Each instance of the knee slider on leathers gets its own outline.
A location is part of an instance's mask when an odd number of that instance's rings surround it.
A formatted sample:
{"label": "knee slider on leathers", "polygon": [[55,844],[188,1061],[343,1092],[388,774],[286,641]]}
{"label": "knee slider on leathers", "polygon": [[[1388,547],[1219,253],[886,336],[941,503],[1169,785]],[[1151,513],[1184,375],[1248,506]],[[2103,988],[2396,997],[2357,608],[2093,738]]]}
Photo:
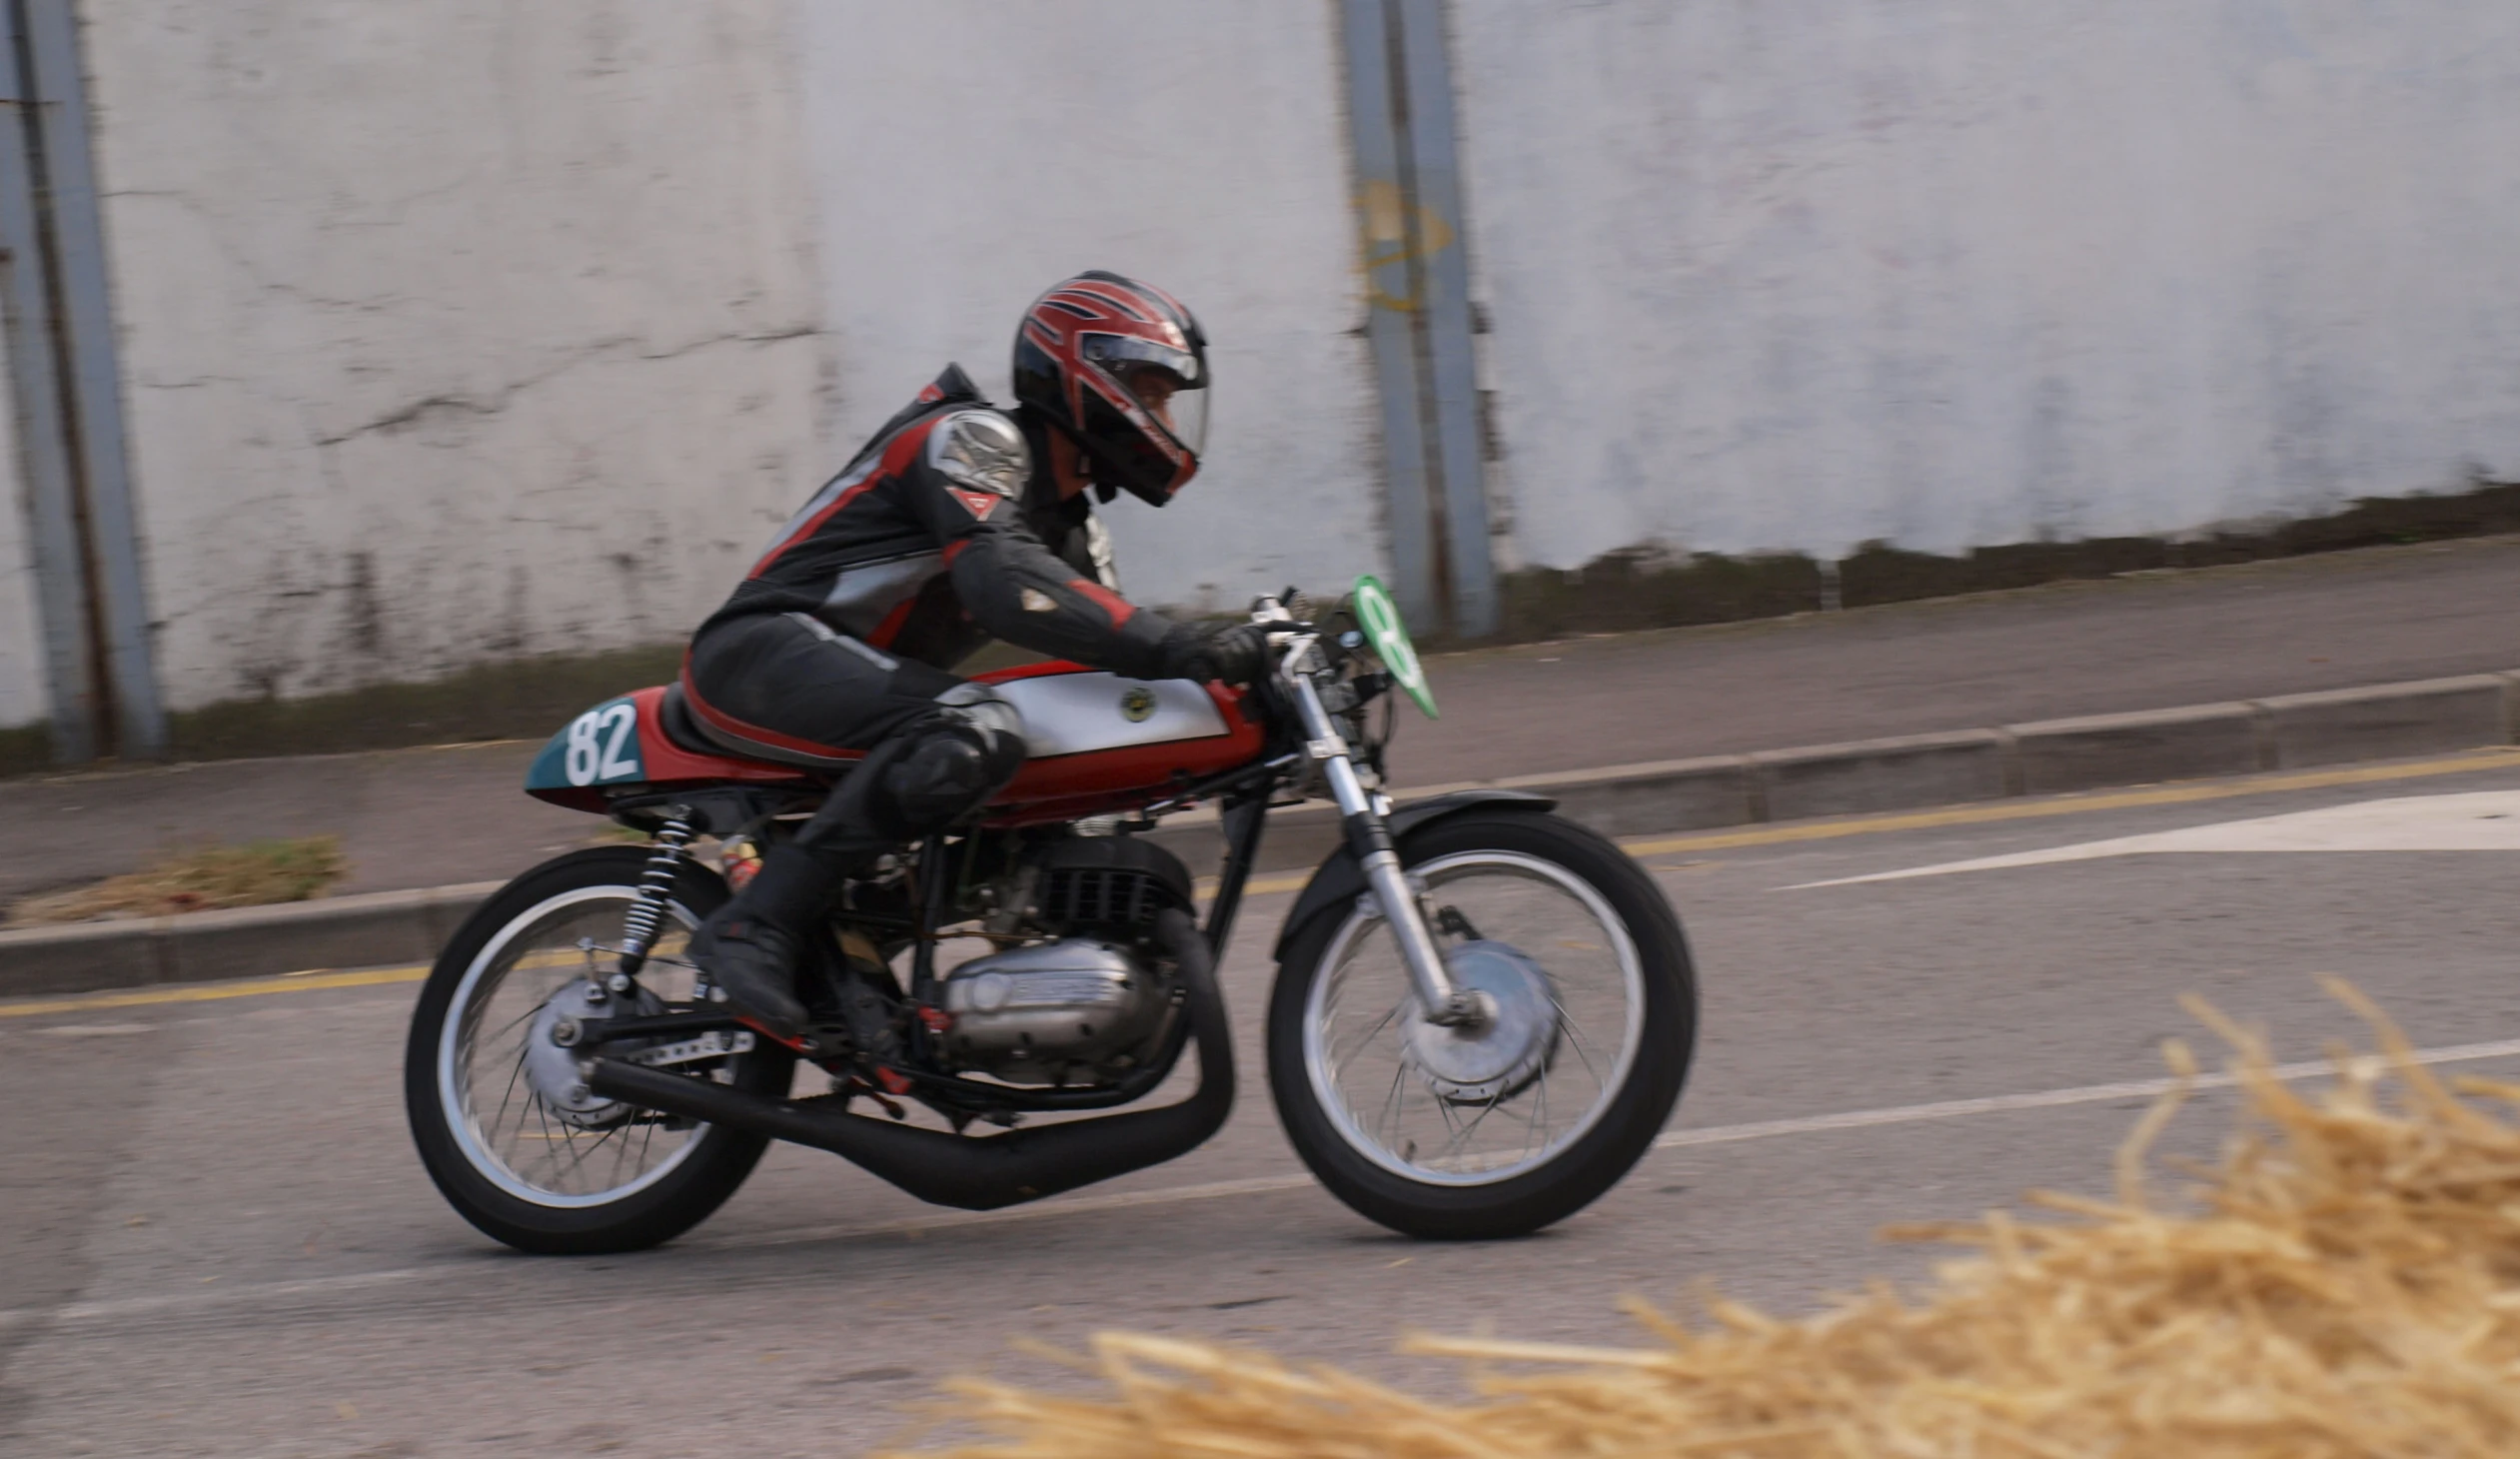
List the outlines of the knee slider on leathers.
{"label": "knee slider on leathers", "polygon": [[1013,776],[1024,760],[1024,745],[1010,708],[993,702],[947,708],[909,732],[914,740],[898,758],[881,770],[876,788],[879,811],[904,838],[940,830],[980,807]]}

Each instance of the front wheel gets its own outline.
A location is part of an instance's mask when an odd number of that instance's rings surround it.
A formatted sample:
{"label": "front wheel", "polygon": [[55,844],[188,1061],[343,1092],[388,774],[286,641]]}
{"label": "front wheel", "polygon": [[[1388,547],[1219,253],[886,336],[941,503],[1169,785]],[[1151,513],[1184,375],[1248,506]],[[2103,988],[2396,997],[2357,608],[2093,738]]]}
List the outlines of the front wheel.
{"label": "front wheel", "polygon": [[[594,1096],[580,1081],[562,1023],[594,1028],[606,1017],[648,1014],[692,995],[694,969],[682,952],[690,931],[728,895],[718,876],[686,861],[679,869],[656,942],[632,992],[590,996],[617,967],[625,917],[635,900],[648,853],[633,847],[609,847],[560,856],[518,877],[473,914],[443,951],[421,993],[406,1049],[406,1109],[423,1164],[454,1208],[485,1233],[529,1253],[582,1254],[641,1249],[673,1238],[712,1212],[739,1186],[766,1147],[763,1137],[658,1114]],[[793,1057],[776,1045],[712,1033],[675,1042],[659,1039],[630,1056],[760,1094],[784,1094],[793,1072]]]}
{"label": "front wheel", "polygon": [[1273,990],[1267,1034],[1273,1097],[1289,1139],[1318,1179],[1357,1212],[1407,1235],[1451,1240],[1525,1235],[1581,1210],[1622,1178],[1653,1143],[1682,1091],[1694,1043],[1698,1004],[1691,963],[1679,921],[1652,878],[1605,837],[1556,817],[1524,810],[1478,810],[1452,815],[1405,836],[1399,847],[1456,981],[1481,993],[1490,1015],[1464,1030],[1428,1023],[1379,909],[1370,894],[1316,914],[1289,939]]}

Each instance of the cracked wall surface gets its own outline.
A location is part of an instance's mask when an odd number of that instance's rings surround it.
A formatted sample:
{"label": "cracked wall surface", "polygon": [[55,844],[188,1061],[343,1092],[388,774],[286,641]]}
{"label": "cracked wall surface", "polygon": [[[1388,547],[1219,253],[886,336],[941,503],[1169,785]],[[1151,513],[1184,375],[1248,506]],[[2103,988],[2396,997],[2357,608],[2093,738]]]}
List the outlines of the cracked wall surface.
{"label": "cracked wall surface", "polygon": [[806,6],[808,100],[825,290],[839,369],[833,447],[848,450],[953,358],[999,401],[1008,401],[1008,359],[1017,315],[1048,284],[1085,268],[1108,268],[1161,286],[1188,303],[1210,335],[1217,387],[1207,463],[1197,481],[1159,512],[1125,497],[1104,510],[1129,594],[1150,603],[1232,609],[1293,582],[1319,590],[1380,565],[1378,427],[1353,242],[1335,5],[1216,0],[1066,0],[1052,7],[938,0],[912,4],[827,1]]}
{"label": "cracked wall surface", "polygon": [[1574,568],[1610,549],[1657,540],[1706,551],[1801,550],[1831,558],[1870,538],[1933,553],[2037,539],[2175,533],[2235,519],[2323,515],[2351,498],[2461,489],[2469,476],[2520,472],[2520,273],[2510,262],[2520,211],[2520,9],[2502,0],[2415,0],[2366,6],[2317,0],[2135,0],[2105,5],[1795,0],[1610,6],[1594,0],[1462,0],[1452,8],[1472,235],[1495,324],[1489,344],[1519,547],[1528,562]]}
{"label": "cracked wall surface", "polygon": [[416,7],[334,0],[168,0],[84,7],[135,479],[162,673],[172,708],[426,678],[484,660],[651,643],[679,637],[724,596],[767,534],[826,470],[815,438],[827,373],[790,10],[784,0],[658,6],[624,0],[452,0]]}

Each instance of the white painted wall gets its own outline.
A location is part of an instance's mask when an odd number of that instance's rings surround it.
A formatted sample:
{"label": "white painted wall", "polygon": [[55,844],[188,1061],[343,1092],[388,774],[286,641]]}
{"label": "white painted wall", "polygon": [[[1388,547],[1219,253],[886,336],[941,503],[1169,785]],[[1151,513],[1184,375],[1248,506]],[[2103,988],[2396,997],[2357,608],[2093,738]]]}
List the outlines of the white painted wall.
{"label": "white painted wall", "polygon": [[720,600],[759,544],[756,523],[784,513],[822,469],[814,447],[822,314],[802,159],[792,18],[783,0],[367,3],[363,0],[159,0],[84,6],[141,523],[169,702],[177,709],[254,694],[295,695],[433,675],[481,660],[672,640]]}
{"label": "white painted wall", "polygon": [[1107,268],[1160,285],[1190,305],[1209,333],[1217,382],[1208,463],[1193,486],[1160,512],[1124,497],[1104,510],[1128,592],[1146,602],[1232,608],[1291,582],[1326,588],[1381,564],[1377,412],[1361,325],[1334,5],[1237,0],[1071,0],[1025,7],[975,0],[812,0],[807,6],[806,90],[825,297],[838,363],[837,410],[826,442],[834,465],[951,359],[1006,404],[1009,353],[1019,312],[1050,283],[1086,268]]}
{"label": "white painted wall", "polygon": [[[951,359],[1003,400],[1012,321],[1040,287],[1086,266],[1136,273],[1185,297],[1211,328],[1220,388],[1209,472],[1166,512],[1123,500],[1107,513],[1135,597],[1218,608],[1289,581],[1324,587],[1383,562],[1377,417],[1361,324],[1334,4],[786,0],[357,3],[353,0],[171,0],[87,9],[87,33],[139,505],[172,705],[424,678],[488,659],[675,640],[720,600],[768,534],[867,434]],[[1571,565],[1634,543],[1835,553],[1874,537],[1937,552],[2035,537],[2170,532],[2520,471],[2520,269],[2519,9],[2477,0],[2131,0],[2108,8],[1970,0],[1457,0],[1454,13],[1473,251],[1493,322],[1482,370],[1499,395],[1512,562]],[[19,522],[0,523],[0,724],[42,715]]]}
{"label": "white painted wall", "polygon": [[2497,0],[2128,0],[2102,6],[2013,0],[1458,0],[1454,16],[1473,240],[1496,326],[1489,340],[1521,555],[1559,567],[1649,539],[1712,552],[1794,548],[1832,555],[1870,538],[1936,552],[2033,538],[2176,532],[2263,514],[2319,514],[2355,497],[2457,488],[2469,468],[2520,472],[2520,8]]}
{"label": "white painted wall", "polygon": [[[1332,7],[1068,2],[1055,7],[752,0],[673,6],[627,0],[455,0],[420,8],[324,0],[169,0],[152,6],[88,5],[85,21],[139,507],[162,669],[172,707],[431,677],[484,660],[673,641],[720,601],[779,521],[942,365],[957,359],[1002,400],[1013,321],[1041,287],[1084,266],[1137,272],[1185,297],[1210,327],[1222,392],[1207,476],[1163,514],[1124,500],[1108,513],[1132,592],[1150,601],[1227,606],[1291,579],[1321,585],[1379,563],[1371,399],[1351,243]],[[0,538],[0,723],[43,713],[13,692],[12,543]]]}

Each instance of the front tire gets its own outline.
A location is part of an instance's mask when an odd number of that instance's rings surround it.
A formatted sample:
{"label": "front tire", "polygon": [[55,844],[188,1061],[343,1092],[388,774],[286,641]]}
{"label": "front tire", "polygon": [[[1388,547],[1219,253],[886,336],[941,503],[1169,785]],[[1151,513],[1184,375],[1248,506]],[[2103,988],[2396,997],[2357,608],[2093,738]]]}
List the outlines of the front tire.
{"label": "front tire", "polygon": [[[536,1012],[563,990],[614,968],[616,958],[577,947],[581,939],[616,945],[649,853],[637,847],[609,847],[564,854],[521,875],[474,912],[444,949],[421,991],[406,1050],[406,1113],[424,1165],[449,1204],[484,1233],[520,1250],[540,1254],[594,1254],[645,1249],[677,1236],[713,1212],[744,1180],[766,1147],[766,1138],[713,1126],[681,1123],[619,1107],[589,1115],[545,1100],[526,1071],[527,1040],[540,1025]],[[721,878],[686,861],[674,882],[666,921],[640,982],[665,997],[687,997],[692,968],[677,955],[690,930],[729,895]],[[764,1040],[749,1051],[726,1056],[705,1074],[752,1093],[783,1094],[792,1076],[793,1056]]]}
{"label": "front tire", "polygon": [[1395,946],[1369,896],[1319,910],[1289,938],[1272,994],[1266,1041],[1273,1096],[1288,1138],[1320,1181],[1358,1213],[1406,1235],[1443,1240],[1527,1235],[1583,1209],[1623,1177],[1650,1147],[1680,1096],[1694,1045],[1698,1005],[1692,965],[1677,915],[1650,876],[1607,838],[1551,814],[1491,809],[1458,813],[1412,831],[1398,848],[1414,879],[1423,877],[1455,975],[1525,999],[1549,1024],[1500,1017],[1486,1038],[1520,1040],[1483,1059],[1478,1045],[1451,1045],[1420,1017]]}

